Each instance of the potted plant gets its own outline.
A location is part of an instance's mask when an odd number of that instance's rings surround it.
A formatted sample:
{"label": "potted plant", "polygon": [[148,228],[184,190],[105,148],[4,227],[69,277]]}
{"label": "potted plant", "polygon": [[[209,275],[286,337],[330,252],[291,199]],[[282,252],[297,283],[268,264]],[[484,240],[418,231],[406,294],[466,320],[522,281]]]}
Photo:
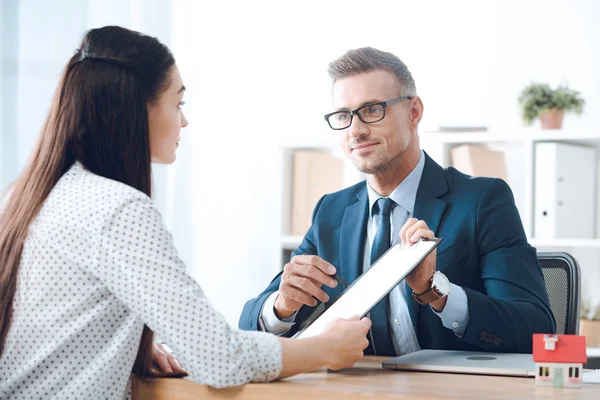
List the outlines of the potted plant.
{"label": "potted plant", "polygon": [[582,302],[580,326],[580,335],[586,336],[586,345],[589,347],[600,347],[600,306],[592,307],[589,301]]}
{"label": "potted plant", "polygon": [[548,84],[542,83],[532,83],[524,88],[520,95],[518,100],[520,105],[523,122],[529,126],[539,117],[541,121],[542,129],[561,129],[563,118],[565,112],[572,112],[578,115],[582,114],[585,101],[580,97],[580,93],[565,86],[560,86],[554,91]]}

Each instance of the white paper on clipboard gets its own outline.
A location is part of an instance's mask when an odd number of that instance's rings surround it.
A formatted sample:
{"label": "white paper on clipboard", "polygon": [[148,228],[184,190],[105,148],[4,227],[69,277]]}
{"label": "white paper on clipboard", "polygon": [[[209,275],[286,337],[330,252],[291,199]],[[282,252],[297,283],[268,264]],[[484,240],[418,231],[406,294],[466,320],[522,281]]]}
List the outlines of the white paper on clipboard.
{"label": "white paper on clipboard", "polygon": [[431,240],[421,240],[410,247],[403,246],[399,244],[392,247],[366,272],[361,275],[333,304],[310,325],[296,334],[293,338],[305,338],[317,335],[323,332],[329,323],[337,318],[346,319],[354,315],[364,316],[383,298],[407,276],[443,239],[439,238]]}

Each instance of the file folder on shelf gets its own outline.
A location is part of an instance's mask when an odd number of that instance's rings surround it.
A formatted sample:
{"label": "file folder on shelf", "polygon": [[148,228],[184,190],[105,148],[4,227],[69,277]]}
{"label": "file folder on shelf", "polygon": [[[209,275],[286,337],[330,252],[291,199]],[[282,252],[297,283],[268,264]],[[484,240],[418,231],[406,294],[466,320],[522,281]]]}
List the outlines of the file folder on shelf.
{"label": "file folder on shelf", "polygon": [[594,238],[596,227],[596,185],[597,157],[595,148],[586,146],[554,142],[536,143],[535,152],[534,232],[535,239],[574,238]]}

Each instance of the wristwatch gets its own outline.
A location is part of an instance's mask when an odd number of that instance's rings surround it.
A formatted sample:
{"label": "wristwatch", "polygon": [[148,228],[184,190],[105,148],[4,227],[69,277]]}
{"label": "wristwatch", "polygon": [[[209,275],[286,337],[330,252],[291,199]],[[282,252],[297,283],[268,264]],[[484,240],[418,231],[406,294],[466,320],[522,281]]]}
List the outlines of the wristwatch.
{"label": "wristwatch", "polygon": [[449,294],[450,290],[450,282],[446,276],[442,272],[436,271],[430,280],[430,288],[425,291],[425,292],[418,294],[413,291],[412,295],[416,302],[422,305],[426,305],[438,300]]}

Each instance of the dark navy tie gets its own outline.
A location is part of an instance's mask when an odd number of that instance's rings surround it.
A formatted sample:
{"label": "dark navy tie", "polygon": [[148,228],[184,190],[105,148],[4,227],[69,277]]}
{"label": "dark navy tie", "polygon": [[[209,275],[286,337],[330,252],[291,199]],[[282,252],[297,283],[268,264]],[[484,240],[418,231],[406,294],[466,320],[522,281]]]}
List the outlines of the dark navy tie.
{"label": "dark navy tie", "polygon": [[[390,310],[389,303],[389,296],[385,296],[370,312],[370,317],[372,321],[372,328],[374,345],[369,345],[375,349],[367,349],[379,356],[394,356],[395,352],[390,333],[388,318]],[[381,198],[377,200],[373,210],[374,217],[378,219],[378,229],[372,245],[370,260],[371,265],[375,263],[390,247],[391,241],[391,227],[390,216],[392,208],[397,204],[389,198]]]}

